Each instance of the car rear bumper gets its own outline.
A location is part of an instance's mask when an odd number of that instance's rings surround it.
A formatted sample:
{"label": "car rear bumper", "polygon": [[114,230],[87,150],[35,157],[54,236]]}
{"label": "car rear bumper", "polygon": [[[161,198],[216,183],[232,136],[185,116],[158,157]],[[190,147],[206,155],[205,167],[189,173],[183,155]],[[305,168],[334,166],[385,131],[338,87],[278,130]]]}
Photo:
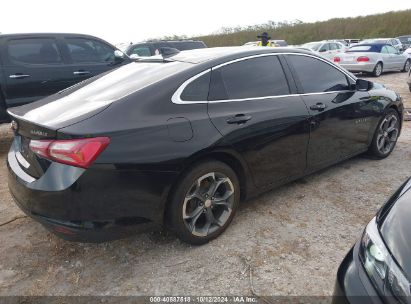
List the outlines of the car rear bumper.
{"label": "car rear bumper", "polygon": [[346,63],[342,63],[339,65],[351,72],[373,72],[373,71],[375,67],[375,63],[356,63],[350,64]]}
{"label": "car rear bumper", "polygon": [[359,247],[359,242],[357,242],[344,259],[338,270],[333,297],[332,303],[335,304],[349,303],[354,304],[382,304],[383,302],[377,293],[363,267],[359,259],[358,253]]}
{"label": "car rear bumper", "polygon": [[95,166],[86,170],[57,163],[53,163],[39,179],[35,179],[27,175],[20,166],[15,155],[16,145],[13,144],[9,152],[7,161],[8,171],[8,183],[11,194],[19,207],[27,214],[61,237],[74,241],[95,242],[110,240],[122,237],[134,233],[160,226],[163,221],[164,210],[168,192],[177,174],[176,172],[145,172],[126,169],[113,165]]}

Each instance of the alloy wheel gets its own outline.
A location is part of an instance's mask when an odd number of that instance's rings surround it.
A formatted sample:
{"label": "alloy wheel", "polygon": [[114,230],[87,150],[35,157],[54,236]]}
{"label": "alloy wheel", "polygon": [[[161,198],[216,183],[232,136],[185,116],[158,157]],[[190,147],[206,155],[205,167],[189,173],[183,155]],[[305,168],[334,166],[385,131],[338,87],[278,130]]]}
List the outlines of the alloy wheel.
{"label": "alloy wheel", "polygon": [[196,236],[205,237],[223,227],[230,217],[234,201],[234,187],[232,181],[224,174],[217,172],[210,172],[198,178],[193,184],[186,195],[184,200],[182,213],[184,222],[189,231]]}
{"label": "alloy wheel", "polygon": [[382,66],[381,64],[377,64],[377,66],[375,68],[375,74],[376,76],[380,76],[382,73]]}
{"label": "alloy wheel", "polygon": [[411,65],[411,61],[409,60],[407,60],[404,67],[404,71],[407,72],[410,70]]}
{"label": "alloy wheel", "polygon": [[390,153],[394,146],[397,140],[399,132],[399,122],[397,117],[392,114],[388,114],[381,123],[379,127],[377,138],[377,148],[380,153],[385,154]]}

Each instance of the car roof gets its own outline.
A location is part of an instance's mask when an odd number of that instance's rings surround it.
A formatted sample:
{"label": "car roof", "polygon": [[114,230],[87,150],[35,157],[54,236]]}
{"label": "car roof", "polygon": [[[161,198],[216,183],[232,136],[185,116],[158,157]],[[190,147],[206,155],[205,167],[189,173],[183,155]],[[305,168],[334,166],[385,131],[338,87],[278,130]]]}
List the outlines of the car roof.
{"label": "car roof", "polygon": [[55,32],[57,33],[47,32],[40,32],[38,33],[14,33],[4,34],[0,34],[0,37],[10,37],[29,36],[37,36],[35,37],[42,36],[64,36],[68,35],[73,36],[77,36],[92,37],[96,38],[101,39],[92,35],[76,33],[61,33]]}
{"label": "car roof", "polygon": [[301,49],[297,49],[285,47],[279,47],[273,48],[269,47],[249,46],[238,46],[234,47],[222,47],[210,48],[198,49],[182,51],[173,56],[167,57],[174,61],[179,61],[192,63],[196,64],[206,62],[206,61],[217,60],[229,59],[231,57],[236,57],[240,58],[244,56],[249,56],[267,53],[300,53],[312,55],[312,53]]}

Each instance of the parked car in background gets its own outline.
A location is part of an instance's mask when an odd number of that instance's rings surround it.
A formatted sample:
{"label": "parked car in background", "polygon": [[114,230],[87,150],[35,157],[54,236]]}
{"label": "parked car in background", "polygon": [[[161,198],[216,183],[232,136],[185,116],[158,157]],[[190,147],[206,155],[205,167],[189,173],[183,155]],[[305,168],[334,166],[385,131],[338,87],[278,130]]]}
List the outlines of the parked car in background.
{"label": "parked car in background", "polygon": [[406,72],[410,71],[411,59],[390,45],[386,44],[377,44],[379,43],[369,44],[362,43],[351,47],[344,53],[342,53],[334,57],[334,61],[346,69],[351,72],[363,72],[372,73],[373,76],[378,77],[385,71],[402,71]]}
{"label": "parked car in background", "polygon": [[206,48],[207,47],[205,43],[201,41],[187,40],[178,40],[176,41],[151,41],[133,44],[128,46],[125,50],[126,54],[132,58],[143,57],[147,57],[161,54],[160,53],[160,48],[171,48],[176,49],[181,51],[186,50]]}
{"label": "parked car in background", "polygon": [[402,42],[403,48],[404,49],[406,49],[411,47],[411,35],[406,35],[404,36],[400,36],[395,38],[399,40],[400,40],[401,44]]}
{"label": "parked car in background", "polygon": [[[284,40],[271,40],[273,39],[269,40],[269,46],[274,47],[284,47],[288,46],[288,43]],[[257,46],[259,43],[259,41],[252,41],[244,44],[244,46]]]}
{"label": "parked car in background", "polygon": [[347,48],[350,46],[348,42],[346,40],[342,39],[331,39],[327,41],[332,42],[338,42],[345,46]]}
{"label": "parked car in background", "polygon": [[374,38],[370,39],[367,39],[362,41],[361,44],[367,44],[376,43],[383,44],[387,44],[392,46],[400,52],[404,51],[404,48],[400,40],[395,38]]}
{"label": "parked car in background", "polygon": [[8,154],[9,188],[18,205],[29,215],[60,236],[76,241],[99,241],[116,238],[165,223],[183,240],[192,244],[203,244],[215,238],[228,227],[238,207],[239,201],[367,151],[376,158],[385,158],[392,152],[401,129],[403,105],[399,95],[381,85],[357,78],[337,65],[313,53],[285,48],[254,48],[232,47],[189,50],[171,56],[139,60],[32,104],[10,109],[15,137]]}
{"label": "parked car in background", "polygon": [[357,44],[361,42],[361,39],[344,39],[348,44],[348,46],[351,46]]}
{"label": "parked car in background", "polygon": [[84,80],[132,61],[126,55],[104,40],[92,36],[79,34],[56,34],[16,34],[0,35],[0,122],[8,121],[7,108],[29,103],[62,90]]}
{"label": "parked car in background", "polygon": [[314,52],[315,52],[328,59],[331,60],[338,54],[345,51],[346,48],[342,43],[333,41],[320,41],[318,42],[311,42],[301,45],[301,48],[306,48],[310,49]]}
{"label": "parked car in background", "polygon": [[[401,304],[408,303],[411,296],[411,220],[411,180],[407,180],[384,205],[366,227],[362,235],[349,252],[342,262],[338,270],[333,299],[333,304],[360,303],[397,303]],[[390,120],[386,124],[390,129]]]}

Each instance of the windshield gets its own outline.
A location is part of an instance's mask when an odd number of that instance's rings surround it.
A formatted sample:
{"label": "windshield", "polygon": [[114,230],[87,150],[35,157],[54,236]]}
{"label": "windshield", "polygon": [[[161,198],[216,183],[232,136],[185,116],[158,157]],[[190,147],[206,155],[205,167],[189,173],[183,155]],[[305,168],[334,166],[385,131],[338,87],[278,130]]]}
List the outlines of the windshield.
{"label": "windshield", "polygon": [[318,51],[318,50],[321,46],[324,43],[317,43],[311,42],[313,43],[307,43],[303,45],[302,46],[302,47],[312,49],[310,50]]}

